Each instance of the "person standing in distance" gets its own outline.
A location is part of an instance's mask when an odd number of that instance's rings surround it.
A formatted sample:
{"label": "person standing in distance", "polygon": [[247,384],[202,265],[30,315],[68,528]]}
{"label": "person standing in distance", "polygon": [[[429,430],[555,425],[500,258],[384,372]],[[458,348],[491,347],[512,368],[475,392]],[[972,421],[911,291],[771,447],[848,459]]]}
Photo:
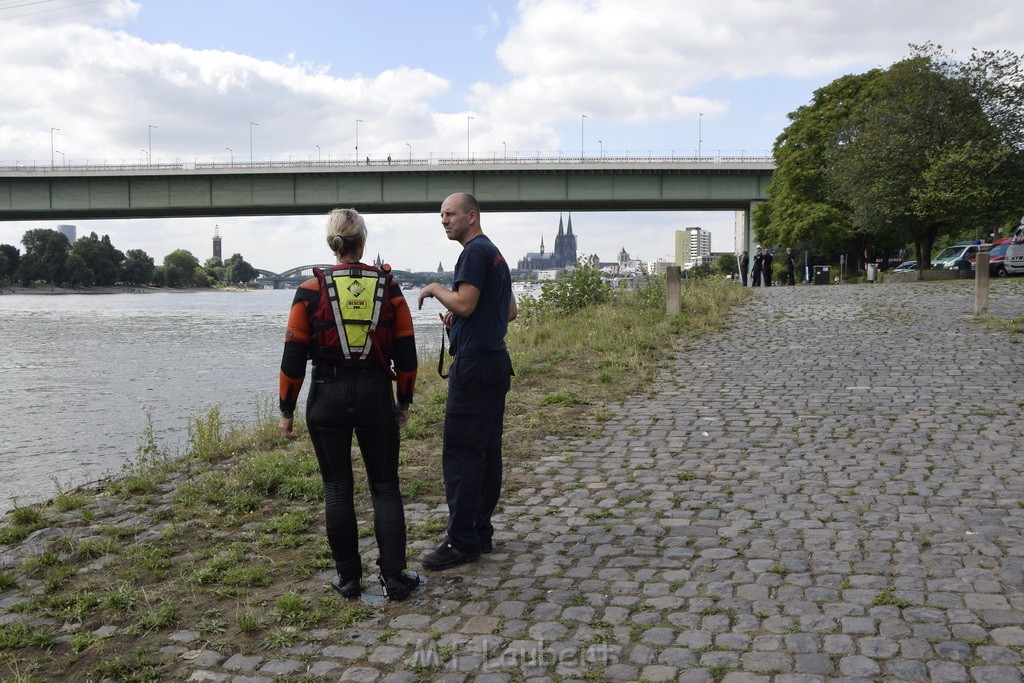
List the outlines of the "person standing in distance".
{"label": "person standing in distance", "polygon": [[508,325],[518,315],[508,265],[498,249],[482,231],[479,204],[471,194],[455,193],[446,198],[440,208],[441,223],[449,240],[457,241],[464,247],[455,266],[452,290],[434,282],[421,289],[418,300],[418,309],[426,298],[436,298],[448,311],[441,316],[447,329],[453,359],[449,374],[443,441],[442,465],[449,516],[446,539],[439,547],[422,558],[422,566],[428,570],[441,570],[474,561],[493,550],[493,528],[491,517],[499,499],[502,480],[502,441],[505,400],[511,384],[512,366],[504,339]]}
{"label": "person standing in distance", "polygon": [[739,260],[740,273],[743,287],[747,287],[748,283],[748,275],[750,263],[750,258],[748,253],[745,249],[741,254]]}
{"label": "person standing in distance", "polygon": [[793,286],[795,285],[795,269],[796,265],[795,260],[795,256],[791,247],[787,247],[786,266],[787,264],[787,275],[788,285]]}
{"label": "person standing in distance", "polygon": [[761,279],[764,256],[762,252],[762,248],[758,246],[755,251],[753,259],[753,266],[751,274],[752,276],[752,287],[759,287],[761,284]]}
{"label": "person standing in distance", "polygon": [[762,270],[762,280],[765,287],[769,287],[772,286],[773,272],[773,255],[770,250],[766,249],[763,251]]}

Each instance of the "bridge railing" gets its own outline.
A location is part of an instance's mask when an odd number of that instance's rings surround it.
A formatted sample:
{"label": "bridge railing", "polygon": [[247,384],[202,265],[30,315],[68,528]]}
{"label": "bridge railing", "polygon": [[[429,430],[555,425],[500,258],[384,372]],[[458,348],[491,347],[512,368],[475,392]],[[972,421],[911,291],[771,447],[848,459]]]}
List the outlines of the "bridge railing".
{"label": "bridge railing", "polygon": [[295,158],[242,161],[214,159],[205,162],[198,159],[150,162],[144,161],[95,159],[56,165],[45,162],[29,161],[0,162],[0,173],[71,175],[126,172],[135,175],[144,175],[148,172],[162,172],[257,171],[292,169],[331,170],[354,168],[408,168],[470,166],[579,165],[694,164],[712,166],[723,164],[775,164],[769,151],[721,150],[713,153],[667,150],[634,150],[580,153],[539,151],[494,152],[475,152],[465,157],[450,156],[402,157],[396,155],[353,160]]}

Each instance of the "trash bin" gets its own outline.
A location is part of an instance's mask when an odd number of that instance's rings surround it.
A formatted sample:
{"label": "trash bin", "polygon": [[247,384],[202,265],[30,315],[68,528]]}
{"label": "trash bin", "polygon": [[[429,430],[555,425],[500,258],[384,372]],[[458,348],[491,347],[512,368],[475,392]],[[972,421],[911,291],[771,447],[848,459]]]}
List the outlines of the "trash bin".
{"label": "trash bin", "polygon": [[825,285],[830,284],[830,266],[826,265],[813,267],[813,284],[818,285]]}
{"label": "trash bin", "polygon": [[867,280],[869,282],[874,282],[876,281],[878,265],[876,264],[868,263],[866,264]]}

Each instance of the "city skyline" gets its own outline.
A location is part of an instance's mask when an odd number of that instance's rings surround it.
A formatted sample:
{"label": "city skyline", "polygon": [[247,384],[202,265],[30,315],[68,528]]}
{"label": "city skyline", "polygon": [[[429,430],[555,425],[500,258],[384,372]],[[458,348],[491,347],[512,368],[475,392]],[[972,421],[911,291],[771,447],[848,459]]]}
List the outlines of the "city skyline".
{"label": "city skyline", "polygon": [[[60,165],[102,160],[147,164],[179,160],[354,159],[480,157],[496,159],[541,151],[592,157],[646,152],[668,155],[766,154],[788,122],[787,115],[811,100],[814,90],[845,74],[885,67],[909,54],[909,44],[936,43],[965,57],[974,49],[1024,51],[1024,5],[1011,0],[859,2],[725,0],[711,4],[648,0],[631,5],[603,0],[451,0],[441,8],[421,3],[338,3],[322,0],[286,5],[225,0],[214,4],[185,0],[49,0],[45,3],[0,5],[0,58],[19,67],[0,71],[0,165],[30,162]],[[109,234],[115,244],[142,249],[158,260],[178,247],[205,254],[214,224],[221,225],[225,254],[242,253],[252,265],[271,270],[324,260],[323,215],[106,221],[66,220],[79,226],[79,234]],[[584,232],[578,251],[611,260],[621,247],[626,224],[642,259],[672,258],[675,229],[696,224],[712,232],[713,251],[733,251],[733,212],[574,213]],[[428,271],[456,259],[459,247],[444,240],[437,215],[369,215],[370,249],[386,254],[393,264]],[[484,207],[481,223],[510,260],[536,248],[538,231],[551,222],[552,214],[492,214]],[[25,229],[54,226],[53,222],[0,223],[0,242],[18,246]]]}

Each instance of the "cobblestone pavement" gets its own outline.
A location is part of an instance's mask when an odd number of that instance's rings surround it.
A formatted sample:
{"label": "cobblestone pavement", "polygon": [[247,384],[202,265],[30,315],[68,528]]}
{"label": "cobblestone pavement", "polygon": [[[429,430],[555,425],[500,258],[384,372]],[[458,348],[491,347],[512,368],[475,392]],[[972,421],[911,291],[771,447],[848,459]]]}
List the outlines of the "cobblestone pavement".
{"label": "cobblestone pavement", "polygon": [[[966,282],[761,289],[734,314],[726,330],[685,346],[645,394],[602,408],[592,438],[544,444],[534,470],[539,486],[506,492],[494,552],[473,565],[428,575],[428,584],[406,604],[376,604],[377,616],[357,628],[307,633],[306,645],[275,653],[203,653],[183,666],[182,678],[241,682],[287,680],[311,674],[342,681],[728,681],[1021,681],[1024,670],[1024,431],[1019,418],[1024,402],[1024,350],[1016,334],[973,320],[973,286]],[[989,311],[1000,319],[1024,317],[1024,281],[994,281]],[[444,509],[410,509],[413,520],[444,519]],[[187,631],[168,647],[194,648]]]}

